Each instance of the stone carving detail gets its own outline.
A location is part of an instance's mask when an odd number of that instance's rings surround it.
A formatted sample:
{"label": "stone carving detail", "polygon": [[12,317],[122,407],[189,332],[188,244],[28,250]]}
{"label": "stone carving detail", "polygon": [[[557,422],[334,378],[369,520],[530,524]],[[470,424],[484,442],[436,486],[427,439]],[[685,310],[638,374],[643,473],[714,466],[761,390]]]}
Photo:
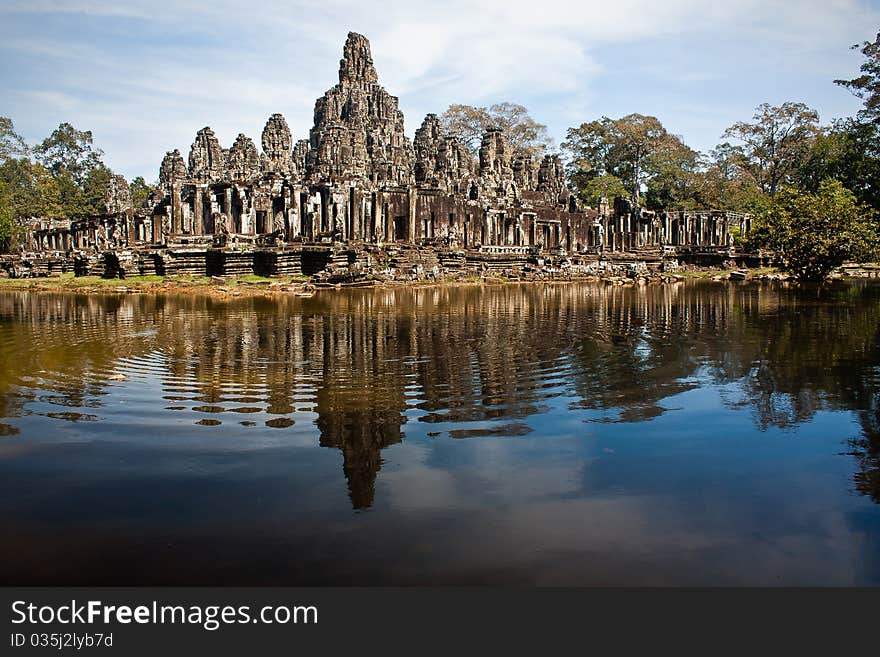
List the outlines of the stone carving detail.
{"label": "stone carving detail", "polygon": [[544,192],[548,197],[551,202],[564,203],[568,202],[569,193],[566,187],[564,167],[558,155],[545,155],[542,161],[538,173],[538,190]]}
{"label": "stone carving detail", "polygon": [[249,180],[259,176],[259,156],[256,147],[250,138],[240,133],[237,137],[233,145],[228,152],[227,158],[228,172],[231,179],[236,180]]}
{"label": "stone carving detail", "polygon": [[439,185],[438,172],[442,172],[445,167],[445,161],[441,161],[440,152],[440,145],[444,140],[440,122],[436,114],[428,114],[420,127],[416,131],[413,143],[415,159],[414,177],[416,183],[423,183],[433,186]]}
{"label": "stone carving detail", "polygon": [[365,36],[353,32],[349,32],[344,48],[343,57],[340,61],[339,78],[341,84],[347,83],[355,83],[378,84],[378,76],[374,67],[369,42]]}
{"label": "stone carving detail", "polygon": [[443,142],[440,146],[440,159],[444,164],[448,180],[458,182],[463,176],[468,176],[473,172],[474,166],[474,162],[472,157],[466,146],[456,137],[452,136],[446,136]]}
{"label": "stone carving detail", "polygon": [[480,176],[498,182],[509,178],[513,175],[511,166],[512,158],[512,149],[502,129],[495,127],[490,127],[483,134],[481,147],[479,152],[480,164]]}
{"label": "stone carving detail", "polygon": [[534,162],[530,156],[518,156],[513,159],[512,165],[513,179],[517,186],[522,189],[535,189],[537,185],[538,172]]}
{"label": "stone carving detail", "polygon": [[414,167],[414,179],[416,183],[439,187],[445,190],[454,189],[464,176],[471,172],[471,157],[465,146],[456,137],[445,135],[439,120],[436,114],[428,114],[415,134],[414,145],[415,162]]}
{"label": "stone carving detail", "polygon": [[132,201],[129,186],[124,176],[120,175],[113,175],[104,191],[104,209],[106,214],[121,214],[127,212],[132,209]]}
{"label": "stone carving detail", "polygon": [[191,177],[200,181],[210,181],[222,178],[225,171],[225,163],[224,152],[221,148],[213,130],[209,126],[198,131],[189,155],[189,168]]}
{"label": "stone carving detail", "polygon": [[296,168],[296,170],[302,173],[306,171],[307,162],[310,148],[309,140],[305,139],[301,139],[296,142],[293,151],[293,163]]}
{"label": "stone carving detail", "polygon": [[159,174],[159,182],[162,187],[168,187],[176,183],[181,183],[185,181],[188,175],[186,164],[178,149],[172,151],[168,151],[164,157],[161,164]]}
{"label": "stone carving detail", "polygon": [[270,115],[261,134],[262,156],[253,141],[241,133],[226,152],[209,126],[197,132],[186,163],[178,150],[166,152],[159,171],[159,186],[142,210],[132,211],[130,190],[122,177],[113,178],[106,190],[102,214],[59,227],[42,218],[33,231],[33,244],[52,249],[142,245],[194,248],[262,249],[297,242],[305,246],[340,241],[353,245],[402,242],[410,245],[472,249],[523,256],[530,250],[552,250],[558,257],[577,253],[633,250],[649,246],[703,246],[729,248],[731,225],[747,234],[752,220],[748,215],[720,213],[640,212],[619,198],[612,207],[604,198],[598,211],[580,206],[566,185],[564,166],[557,155],[546,155],[539,163],[526,156],[515,156],[505,132],[494,126],[484,132],[478,159],[455,137],[446,134],[437,115],[428,113],[411,142],[404,133],[404,119],[397,100],[380,85],[366,37],[349,32],[340,63],[338,83],[316,101],[309,139],[295,142],[282,114]]}
{"label": "stone carving detail", "polygon": [[404,133],[404,120],[396,97],[390,95],[378,83],[378,78],[371,58],[369,42],[361,34],[349,33],[340,65],[339,83],[315,102],[314,125],[310,132],[310,150],[307,169],[311,179],[364,179],[392,184],[409,184],[412,179],[413,147]]}
{"label": "stone carving detail", "polygon": [[292,155],[292,139],[291,132],[283,115],[277,113],[270,116],[263,130],[261,139],[262,147],[265,157],[265,170],[283,175],[295,175],[296,171]]}

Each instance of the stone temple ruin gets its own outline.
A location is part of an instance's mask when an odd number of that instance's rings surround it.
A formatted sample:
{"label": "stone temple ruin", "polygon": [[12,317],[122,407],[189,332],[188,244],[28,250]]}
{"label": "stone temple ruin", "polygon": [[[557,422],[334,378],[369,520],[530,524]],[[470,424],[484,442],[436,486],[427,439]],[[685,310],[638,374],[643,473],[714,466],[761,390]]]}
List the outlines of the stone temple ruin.
{"label": "stone temple ruin", "polygon": [[176,148],[165,155],[159,170],[159,190],[144,208],[133,208],[126,180],[118,175],[105,192],[105,214],[78,222],[38,218],[32,226],[29,266],[44,271],[74,269],[76,273],[120,277],[139,274],[243,275],[314,275],[329,281],[474,275],[489,271],[528,274],[596,271],[615,262],[659,263],[687,257],[725,259],[733,255],[731,229],[746,233],[750,217],[730,212],[636,212],[625,202],[584,208],[567,186],[559,155],[546,155],[539,162],[515,153],[502,130],[487,128],[476,159],[454,135],[446,134],[436,114],[427,114],[412,141],[406,136],[398,99],[380,86],[366,37],[349,32],[340,64],[339,82],[316,101],[309,138],[296,141],[282,114],[272,114],[264,126],[259,147],[243,133],[225,150],[209,126],[198,131],[186,159]]}

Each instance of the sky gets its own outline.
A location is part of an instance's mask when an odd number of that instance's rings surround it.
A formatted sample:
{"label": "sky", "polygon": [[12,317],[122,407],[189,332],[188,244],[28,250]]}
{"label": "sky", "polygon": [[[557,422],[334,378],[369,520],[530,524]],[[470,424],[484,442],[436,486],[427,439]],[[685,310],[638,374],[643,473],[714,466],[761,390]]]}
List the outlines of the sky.
{"label": "sky", "polygon": [[4,0],[0,5],[0,116],[12,117],[16,130],[31,144],[39,142],[63,121],[92,132],[108,166],[121,174],[155,181],[163,154],[176,147],[186,157],[197,130],[209,124],[227,148],[241,131],[258,143],[265,121],[274,111],[284,114],[296,139],[307,138],[316,99],[337,82],[339,61],[348,31],[368,36],[381,85],[400,99],[410,137],[428,112],[440,113],[452,103],[486,106],[503,100],[525,105],[559,143],[569,127],[605,116],[615,118],[635,112],[654,116],[692,147],[705,152],[721,141],[724,130],[737,121],[750,119],[759,103],[803,102],[817,110],[823,122],[856,113],[862,102],[832,80],[856,77],[863,56],[850,46],[874,38],[880,29],[880,0],[578,0],[319,1],[284,0],[214,1],[170,0]]}

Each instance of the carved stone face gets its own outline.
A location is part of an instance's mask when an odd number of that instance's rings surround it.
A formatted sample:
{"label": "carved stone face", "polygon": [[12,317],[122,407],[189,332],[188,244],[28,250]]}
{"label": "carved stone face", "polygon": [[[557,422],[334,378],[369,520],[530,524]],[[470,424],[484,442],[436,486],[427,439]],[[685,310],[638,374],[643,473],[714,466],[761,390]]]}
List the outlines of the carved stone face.
{"label": "carved stone face", "polygon": [[268,170],[286,174],[294,172],[296,168],[293,163],[292,154],[292,135],[285,119],[281,114],[273,114],[268,120],[263,131],[261,141],[268,165]]}
{"label": "carved stone face", "polygon": [[104,209],[107,214],[117,214],[125,212],[132,208],[131,196],[129,186],[124,176],[116,175],[111,178],[104,192]]}
{"label": "carved stone face", "polygon": [[191,148],[189,157],[190,175],[197,179],[206,180],[212,180],[222,177],[224,170],[224,157],[223,152],[213,131],[208,126],[197,132],[196,138]]}
{"label": "carved stone face", "polygon": [[160,166],[159,179],[161,185],[166,186],[184,181],[187,176],[187,170],[186,165],[178,149],[167,152]]}
{"label": "carved stone face", "polygon": [[234,179],[244,180],[255,177],[259,174],[259,156],[253,141],[249,138],[242,134],[239,134],[229,152],[228,159],[228,166],[230,175]]}

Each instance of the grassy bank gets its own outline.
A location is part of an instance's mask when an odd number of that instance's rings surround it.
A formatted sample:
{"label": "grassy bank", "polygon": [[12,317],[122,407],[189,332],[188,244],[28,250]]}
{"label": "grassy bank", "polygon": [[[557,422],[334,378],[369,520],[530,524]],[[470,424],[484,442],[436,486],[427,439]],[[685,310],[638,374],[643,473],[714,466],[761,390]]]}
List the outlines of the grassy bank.
{"label": "grassy bank", "polygon": [[[108,279],[91,276],[76,277],[71,273],[49,277],[17,279],[0,278],[0,290],[55,291],[82,293],[196,293],[222,297],[285,294],[307,295],[315,289],[306,276],[266,277],[253,275],[225,278],[198,276],[135,276],[124,279]],[[484,285],[531,282],[560,284],[575,281],[604,282],[610,284],[668,283],[686,281],[722,281],[728,279],[729,271],[714,269],[681,270],[639,279],[616,276],[592,276],[572,278],[534,279],[509,278],[503,275],[491,274],[483,276],[454,277],[438,279],[408,280],[404,279],[355,283],[354,287],[395,285],[399,286],[422,287],[442,285],[451,286]],[[748,270],[748,280],[766,280],[780,274],[774,267]],[[344,284],[320,284],[316,287],[349,287]]]}
{"label": "grassy bank", "polygon": [[253,275],[226,279],[186,276],[135,276],[124,279],[108,279],[92,276],[76,277],[71,273],[47,277],[18,279],[0,278],[0,290],[53,291],[61,291],[87,293],[103,293],[137,292],[152,293],[196,292],[207,294],[240,296],[244,294],[261,294],[269,292],[302,292],[308,279],[304,277],[288,277],[270,278]]}

